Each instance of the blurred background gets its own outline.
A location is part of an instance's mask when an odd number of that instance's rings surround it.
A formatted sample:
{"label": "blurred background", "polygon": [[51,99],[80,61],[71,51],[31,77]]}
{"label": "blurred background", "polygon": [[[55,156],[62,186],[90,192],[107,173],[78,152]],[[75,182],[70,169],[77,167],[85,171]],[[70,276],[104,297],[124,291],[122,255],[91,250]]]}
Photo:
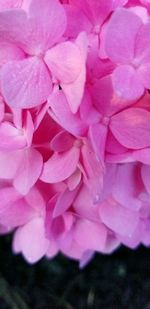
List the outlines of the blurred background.
{"label": "blurred background", "polygon": [[150,249],[141,247],[134,251],[129,250],[122,247],[110,256],[96,254],[95,257],[87,267],[80,271],[77,262],[67,259],[61,255],[50,261],[43,259],[35,265],[28,265],[21,256],[13,256],[11,249],[11,237],[0,237],[0,309],[82,309],[150,309]]}

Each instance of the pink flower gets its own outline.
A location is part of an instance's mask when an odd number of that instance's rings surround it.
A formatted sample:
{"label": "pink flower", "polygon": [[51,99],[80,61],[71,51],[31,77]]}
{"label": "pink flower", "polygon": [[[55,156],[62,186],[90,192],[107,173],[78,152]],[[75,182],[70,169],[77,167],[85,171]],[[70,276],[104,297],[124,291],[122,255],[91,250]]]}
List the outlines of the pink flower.
{"label": "pink flower", "polygon": [[[122,99],[131,101],[139,99],[144,93],[145,89],[149,89],[150,85],[149,72],[150,54],[148,36],[150,24],[148,22],[144,25],[140,17],[133,13],[128,9],[118,9],[112,16],[108,24],[105,41],[105,48],[107,56],[114,62],[117,66],[112,75],[112,80],[114,89],[117,95]],[[132,87],[129,86],[132,84]]]}
{"label": "pink flower", "polygon": [[149,100],[150,80],[149,68],[150,64],[149,31],[150,25],[149,21],[150,11],[149,0],[113,0],[109,1],[99,0],[46,0],[42,1],[38,0],[10,0],[0,2],[0,197],[0,234],[14,233],[13,242],[13,252],[22,254],[29,263],[34,263],[45,256],[50,259],[56,256],[59,252],[78,261],[82,269],[93,257],[95,252],[111,253],[122,244],[133,249],[140,245],[150,246],[150,108]]}

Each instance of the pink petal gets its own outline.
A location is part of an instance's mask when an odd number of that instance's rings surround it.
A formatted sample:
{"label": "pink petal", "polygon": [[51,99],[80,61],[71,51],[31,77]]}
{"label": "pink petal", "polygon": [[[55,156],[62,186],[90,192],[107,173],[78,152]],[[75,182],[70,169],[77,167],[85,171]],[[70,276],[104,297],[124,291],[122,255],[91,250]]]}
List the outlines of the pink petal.
{"label": "pink petal", "polygon": [[83,185],[77,195],[75,200],[73,204],[73,207],[75,211],[79,217],[87,219],[91,221],[98,221],[99,223],[98,209],[97,205],[94,204],[90,193],[88,189],[85,185]]}
{"label": "pink petal", "polygon": [[113,199],[111,197],[101,204],[99,209],[100,217],[102,221],[108,228],[121,235],[130,237],[134,232],[138,223],[139,217],[139,213],[134,211],[132,211],[122,206]]}
{"label": "pink petal", "polygon": [[35,213],[33,209],[22,199],[20,199],[14,202],[10,202],[9,206],[0,214],[0,223],[4,225],[4,226],[8,226],[12,228],[20,226],[27,223],[30,220],[34,217]]}
{"label": "pink petal", "polygon": [[70,191],[74,190],[79,184],[82,178],[81,172],[80,169],[76,169],[76,170],[67,180],[67,184]]}
{"label": "pink petal", "polygon": [[15,176],[15,178],[13,182],[14,187],[18,190],[17,191],[24,195],[26,195],[38,179],[41,173],[43,165],[43,160],[41,155],[37,150],[28,148],[22,151],[22,159],[20,163],[20,165]]}
{"label": "pink petal", "polygon": [[137,62],[137,65],[143,64],[147,63],[146,64],[150,62],[150,40],[149,36],[150,28],[150,22],[148,22],[139,29],[136,39],[135,44],[135,65]]}
{"label": "pink petal", "polygon": [[142,189],[142,182],[140,176],[140,172],[138,166],[134,164],[124,164],[119,166],[118,167],[114,184],[113,191],[113,195],[116,201],[117,201],[122,205],[132,210],[136,210],[138,211],[141,207],[142,206],[141,202],[138,197]]}
{"label": "pink petal", "polygon": [[108,131],[107,126],[106,126],[102,124],[94,124],[96,125],[92,125],[89,129],[89,134],[92,145],[98,160],[100,160],[103,165],[104,162],[105,148],[107,135]]}
{"label": "pink petal", "polygon": [[69,191],[67,188],[62,194],[61,193],[57,200],[53,213],[53,218],[57,217],[61,215],[70,207],[71,207],[72,204],[77,194],[78,190],[78,187],[77,189],[73,191]]}
{"label": "pink petal", "polygon": [[[133,101],[138,99],[143,95],[144,91],[144,86],[141,80],[136,71],[132,66],[128,65],[121,65],[114,70],[112,77],[113,86],[114,90],[118,96],[120,98],[124,100]],[[132,84],[132,88],[131,86]]]}
{"label": "pink petal", "polygon": [[143,109],[139,108],[132,108],[124,110],[120,113],[115,115],[111,120],[110,124],[110,128],[112,132],[118,141],[124,146],[128,148],[135,149],[144,148],[150,146],[150,133],[149,135],[150,127],[150,113],[147,111]]}
{"label": "pink petal", "polygon": [[31,34],[28,39],[29,44],[29,48],[30,48],[30,44],[34,44],[34,46],[35,52],[39,53],[43,51],[45,51],[56,43],[60,40],[66,28],[66,16],[65,11],[63,7],[58,0],[42,0],[42,7],[41,4],[41,0],[31,0],[31,6],[30,4],[28,13],[29,19],[29,29]]}
{"label": "pink petal", "polygon": [[85,0],[87,1],[82,0],[78,1],[79,0],[71,0],[70,3],[73,4],[83,10],[91,22],[95,25],[99,24],[101,25],[104,21],[106,17],[110,14],[112,7],[112,0],[110,0],[104,3],[104,1],[102,0],[96,1],[98,0]]}
{"label": "pink petal", "polygon": [[3,150],[14,150],[21,149],[25,147],[26,147],[27,143],[26,139],[24,135],[24,133],[22,129],[18,129],[13,126],[14,125],[10,123],[5,121],[5,122],[0,123],[0,149]]}
{"label": "pink petal", "polygon": [[65,131],[62,131],[56,135],[51,141],[50,146],[53,151],[57,152],[61,152],[69,150],[73,145],[74,141],[74,139],[72,135]]}
{"label": "pink petal", "polygon": [[7,64],[3,66],[1,73],[1,90],[6,102],[12,107],[23,108],[27,108],[36,106],[41,104],[45,102],[51,92],[52,87],[51,80],[49,73],[47,69],[42,60],[41,60],[36,57],[32,57],[21,61],[15,61]]}
{"label": "pink petal", "polygon": [[62,89],[66,97],[68,103],[70,107],[70,109],[74,114],[78,111],[79,105],[80,107],[81,102],[84,92],[84,87],[86,74],[85,70],[86,69],[82,70],[79,76],[73,83],[69,84],[61,84]]}
{"label": "pink petal", "polygon": [[144,183],[146,189],[149,194],[150,194],[150,166],[144,165],[143,163],[141,170],[142,179]]}
{"label": "pink petal", "polygon": [[65,94],[72,113],[76,113],[77,112],[82,100],[84,93],[86,78],[86,64],[88,49],[88,41],[86,33],[82,32],[78,35],[78,36],[75,42],[80,52],[81,62],[82,64],[80,68],[80,73],[77,77],[76,80],[73,81],[73,83],[67,84],[62,80],[61,85],[62,88],[64,93]]}
{"label": "pink petal", "polygon": [[66,30],[64,35],[67,37],[72,38],[76,38],[79,33],[83,31],[90,32],[92,26],[86,15],[78,8],[72,5],[68,4],[64,6],[67,17],[67,21],[68,21]]}
{"label": "pink petal", "polygon": [[22,152],[18,151],[11,151],[7,152],[5,151],[1,151],[0,154],[0,178],[3,179],[13,179],[16,173],[21,161],[22,157]]}
{"label": "pink petal", "polygon": [[63,42],[48,50],[45,55],[44,59],[50,70],[54,76],[61,84],[61,82],[67,84],[71,83],[76,80],[79,75],[82,65],[82,60],[79,48],[74,43],[70,42]]}
{"label": "pink petal", "polygon": [[85,145],[84,145],[81,150],[82,154],[83,166],[85,170],[87,177],[87,179],[84,179],[84,181],[88,187],[90,191],[93,198],[93,202],[96,203],[98,202],[100,198],[100,194],[102,189],[103,183],[103,170],[101,162],[98,160],[97,159],[94,152],[93,152],[89,146]]}
{"label": "pink petal", "polygon": [[[150,64],[146,63],[146,64],[140,66],[137,71],[139,78],[140,79],[142,84],[145,88],[150,89]],[[150,62],[150,57],[149,60]]]}
{"label": "pink petal", "polygon": [[7,42],[8,43],[4,42],[0,42],[0,66],[8,62],[9,61],[16,60],[20,60],[25,58],[25,55],[23,51],[15,45]]}
{"label": "pink petal", "polygon": [[4,10],[12,8],[16,8],[21,6],[22,0],[1,0],[0,3],[0,10]]}
{"label": "pink petal", "polygon": [[62,153],[56,153],[50,157],[50,158],[44,165],[43,171],[41,176],[40,179],[45,182],[51,183],[55,183],[60,182],[68,178],[75,170],[77,166],[79,158],[80,152],[79,148],[75,147],[72,147],[69,151]]}
{"label": "pink petal", "polygon": [[0,214],[4,212],[8,208],[9,208],[10,205],[20,199],[20,194],[12,187],[5,187],[0,189],[0,197],[1,195],[0,204]]}
{"label": "pink petal", "polygon": [[136,15],[128,10],[123,8],[115,11],[110,20],[109,23],[107,30],[105,49],[107,55],[113,62],[125,64],[132,60],[134,56],[134,50],[135,40],[137,33],[139,29],[142,24],[142,20]]}
{"label": "pink petal", "polygon": [[144,148],[146,149],[142,149],[134,151],[132,155],[135,160],[141,162],[145,164],[150,165],[150,148]]}
{"label": "pink petal", "polygon": [[51,110],[49,110],[50,116],[66,130],[73,134],[74,135],[76,135],[83,136],[86,130],[87,129],[85,124],[81,121],[78,115],[75,115],[71,112],[66,99],[62,91],[55,91],[57,92],[53,92],[50,96],[48,101],[51,108]]}
{"label": "pink petal", "polygon": [[35,219],[31,221],[22,227],[19,228],[15,233],[13,243],[13,249],[15,253],[23,252],[22,253],[26,260],[30,263],[34,263],[41,259],[45,254],[49,246],[49,242],[45,237],[44,233],[45,233],[44,227],[44,223],[42,218],[35,218]]}
{"label": "pink petal", "polygon": [[86,250],[87,249],[99,251],[102,251],[104,248],[106,243],[107,231],[106,227],[101,223],[100,222],[98,223],[90,221],[85,219],[82,219],[77,221],[74,232],[74,237],[77,243],[81,246]]}

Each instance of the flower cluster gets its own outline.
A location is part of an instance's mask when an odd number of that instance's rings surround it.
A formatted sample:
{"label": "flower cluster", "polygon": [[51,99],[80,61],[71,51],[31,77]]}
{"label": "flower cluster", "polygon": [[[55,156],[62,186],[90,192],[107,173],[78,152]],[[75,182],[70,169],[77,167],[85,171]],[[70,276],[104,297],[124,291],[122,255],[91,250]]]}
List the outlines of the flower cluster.
{"label": "flower cluster", "polygon": [[150,245],[150,80],[150,0],[144,0],[4,0],[0,0],[0,234],[13,233],[13,252],[22,254],[28,262],[34,263],[44,256],[52,259],[59,251],[68,257],[79,260],[81,268],[91,259],[95,251],[103,253],[110,253],[122,244],[135,249],[139,244]]}

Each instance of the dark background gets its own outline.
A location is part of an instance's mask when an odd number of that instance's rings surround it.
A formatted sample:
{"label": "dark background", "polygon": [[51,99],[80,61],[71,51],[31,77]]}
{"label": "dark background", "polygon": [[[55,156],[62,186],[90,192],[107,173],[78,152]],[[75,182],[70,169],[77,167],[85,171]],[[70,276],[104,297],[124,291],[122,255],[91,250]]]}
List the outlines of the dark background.
{"label": "dark background", "polygon": [[122,247],[113,254],[109,256],[97,254],[90,264],[84,270],[79,270],[78,263],[63,257],[59,256],[52,261],[48,261],[47,259],[43,259],[35,265],[28,265],[21,256],[14,256],[11,251],[11,237],[0,237],[0,309],[82,309],[150,309],[150,249],[141,247],[134,251],[129,250]]}

